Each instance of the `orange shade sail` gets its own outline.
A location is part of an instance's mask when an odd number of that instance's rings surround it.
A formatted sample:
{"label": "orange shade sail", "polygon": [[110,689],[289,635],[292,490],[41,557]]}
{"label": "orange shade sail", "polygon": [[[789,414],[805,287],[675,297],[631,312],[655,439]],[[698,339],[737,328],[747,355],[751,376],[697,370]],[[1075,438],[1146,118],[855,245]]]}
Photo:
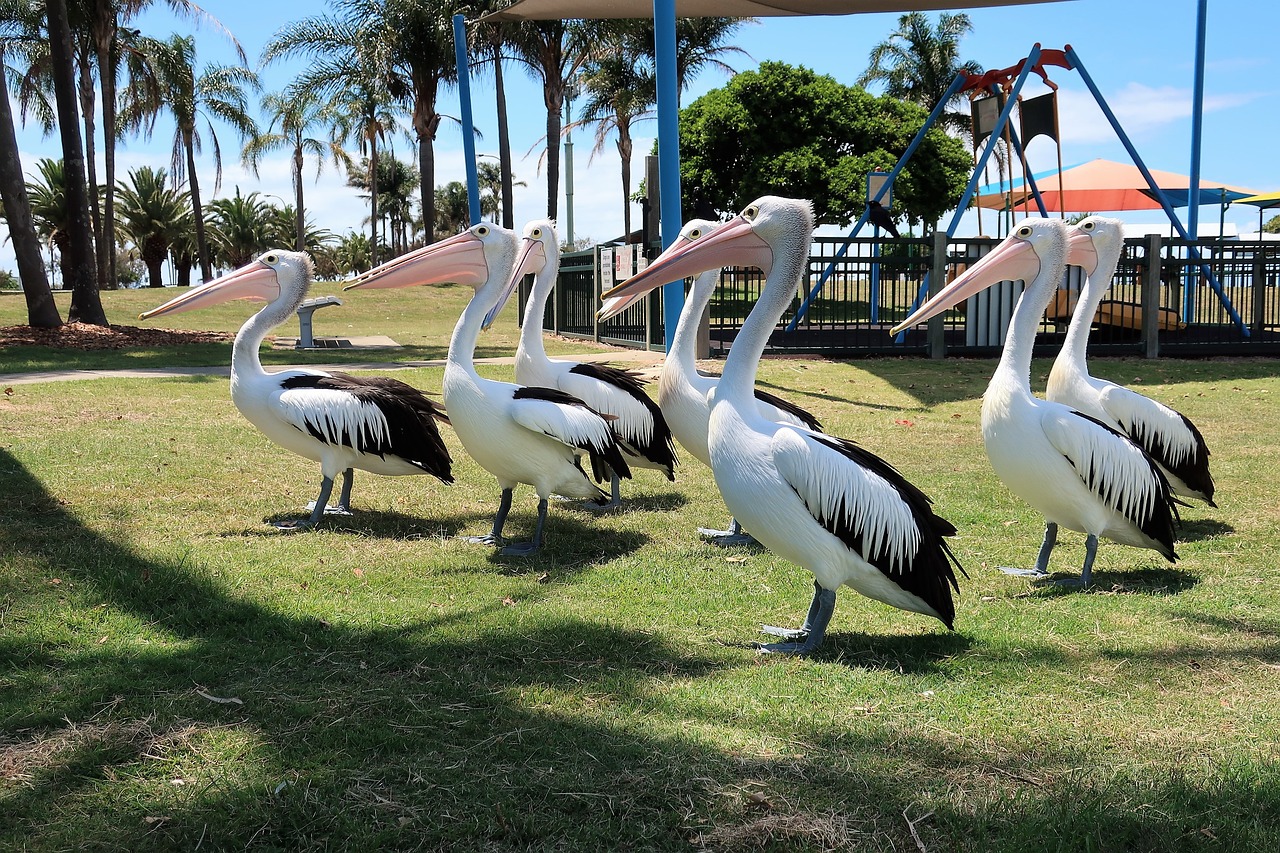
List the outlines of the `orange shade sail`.
{"label": "orange shade sail", "polygon": [[[1161,204],[1146,192],[1148,185],[1137,165],[1097,159],[1062,171],[1060,180],[1057,170],[1036,176],[1035,181],[1048,211],[1078,213],[1084,212],[1159,209]],[[1189,176],[1150,168],[1150,172],[1161,191],[1180,192],[1185,199],[1190,186]],[[1016,179],[1011,194],[1013,209],[1035,212],[1037,208],[1029,190],[1022,179]],[[977,200],[978,207],[990,209],[1004,209],[1007,197],[993,185],[982,187]],[[1253,190],[1201,179],[1201,197],[1207,197],[1205,190],[1223,188],[1239,193],[1252,194]]]}

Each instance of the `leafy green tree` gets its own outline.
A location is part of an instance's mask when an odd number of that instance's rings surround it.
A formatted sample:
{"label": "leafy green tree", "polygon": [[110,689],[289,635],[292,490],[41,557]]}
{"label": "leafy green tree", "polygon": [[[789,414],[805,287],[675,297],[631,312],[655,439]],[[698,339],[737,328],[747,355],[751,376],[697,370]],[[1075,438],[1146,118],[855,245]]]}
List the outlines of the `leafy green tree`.
{"label": "leafy green tree", "polygon": [[[763,193],[812,199],[818,221],[846,225],[864,211],[867,172],[892,168],[928,115],[921,108],[890,98],[877,98],[858,87],[844,86],[830,77],[778,62],[766,62],[756,71],[738,74],[723,88],[708,93],[681,111],[680,137],[685,210],[693,211],[709,205],[720,212],[734,212]],[[895,207],[913,222],[933,223],[959,201],[972,164],[963,143],[935,128],[928,133],[894,185]]]}
{"label": "leafy green tree", "polygon": [[322,173],[326,160],[332,160],[335,165],[345,160],[340,146],[325,134],[315,135],[318,130],[328,131],[332,126],[332,116],[316,91],[311,88],[283,93],[269,93],[263,100],[263,108],[271,116],[266,130],[250,137],[243,148],[242,159],[257,178],[262,158],[271,151],[288,150],[291,156],[291,169],[295,199],[294,235],[287,244],[302,252],[306,246],[304,187],[304,163],[307,153],[316,159],[316,177]]}
{"label": "leafy green tree", "polygon": [[256,123],[249,113],[246,89],[258,90],[258,76],[248,67],[212,65],[197,73],[194,37],[174,35],[167,41],[151,40],[146,48],[159,82],[158,99],[147,93],[126,105],[121,114],[121,123],[133,130],[144,129],[149,135],[161,111],[169,111],[175,119],[172,164],[175,182],[186,179],[191,197],[196,233],[196,250],[202,276],[206,281],[212,277],[211,257],[205,232],[201,198],[195,159],[207,140],[212,152],[215,171],[214,194],[219,190],[222,174],[221,148],[213,122],[215,118],[231,126],[244,139],[258,134]]}
{"label": "leafy green tree", "polygon": [[182,242],[193,230],[193,215],[189,193],[171,188],[166,170],[144,166],[130,171],[127,182],[121,181],[116,189],[120,232],[137,247],[140,258],[148,270],[149,286],[154,288],[163,287],[162,266],[174,245]]}
{"label": "leafy green tree", "polygon": [[[26,183],[25,188],[34,229],[39,238],[54,248],[62,259],[70,241],[70,218],[67,203],[63,161],[49,158],[41,158],[35,164],[39,178]],[[63,272],[65,281],[65,259]]]}
{"label": "leafy green tree", "polygon": [[338,238],[334,246],[317,258],[318,265],[317,274],[327,278],[335,278],[355,274],[366,271],[372,267],[372,246],[368,235],[361,233],[349,233]]}
{"label": "leafy green tree", "polygon": [[1261,229],[1263,233],[1280,233],[1280,216],[1273,217],[1264,224]]}
{"label": "leafy green tree", "polygon": [[[935,28],[925,13],[913,12],[901,16],[898,21],[898,28],[884,41],[875,46],[870,55],[868,68],[856,83],[863,87],[876,82],[884,83],[886,95],[932,110],[942,100],[959,70],[977,74],[982,72],[982,66],[972,61],[961,61],[959,57],[960,40],[973,29],[968,15],[961,13],[942,13]],[[943,114],[942,124],[963,136],[968,131],[970,120],[967,110],[951,109]],[[964,96],[952,95],[949,107],[968,102]]]}

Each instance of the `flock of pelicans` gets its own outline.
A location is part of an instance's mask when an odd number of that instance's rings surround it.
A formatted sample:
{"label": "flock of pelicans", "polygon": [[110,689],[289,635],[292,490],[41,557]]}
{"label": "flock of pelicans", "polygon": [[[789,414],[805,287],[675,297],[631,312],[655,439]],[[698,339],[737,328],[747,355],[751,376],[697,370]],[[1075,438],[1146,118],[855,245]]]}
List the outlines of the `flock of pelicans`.
{"label": "flock of pelicans", "polygon": [[[945,541],[957,529],[933,511],[931,500],[888,463],[853,442],[824,433],[812,414],[754,388],[759,358],[806,272],[814,218],[808,201],[765,196],[726,223],[691,220],[674,243],[643,271],[605,294],[599,317],[612,317],[666,281],[694,278],[659,381],[656,405],[632,371],[546,357],[540,321],[558,271],[558,244],[552,222],[527,224],[522,236],[484,223],[363,273],[347,290],[465,282],[476,290],[453,330],[443,381],[443,410],[414,387],[394,379],[301,369],[267,373],[258,352],[268,331],[291,317],[306,295],[313,270],[306,254],[277,250],[141,315],[145,319],[245,297],[270,303],[241,327],[232,350],[231,396],[238,409],[274,442],[322,465],[322,485],[309,517],[288,526],[311,527],[327,513],[349,513],[353,468],[385,475],[430,474],[449,484],[451,460],[436,423],[450,423],[467,452],[499,481],[502,496],[489,534],[470,540],[500,546],[503,554],[528,555],[539,549],[551,495],[582,499],[601,509],[619,505],[619,482],[638,466],[673,476],[676,442],[709,467],[734,520],[730,531],[701,531],[722,544],[750,538],[814,573],[816,593],[799,629],[764,627],[780,641],[759,646],[763,651],[808,654],[821,644],[841,586],[902,609],[933,616],[952,628],[958,563]],[[1079,583],[1088,586],[1099,538],[1154,550],[1173,561],[1177,494],[1214,504],[1207,448],[1195,425],[1168,407],[1088,373],[1084,358],[1092,317],[1115,272],[1124,243],[1119,221],[1092,216],[1073,227],[1054,219],[1027,219],[999,246],[899,324],[894,332],[939,314],[1000,280],[1024,280],[1028,285],[1014,312],[1000,361],[983,398],[981,425],[987,453],[999,479],[1046,517],[1045,537],[1034,568],[1007,572],[1044,577],[1060,526],[1088,535]],[[760,298],[741,328],[717,380],[695,370],[694,329],[724,266],[759,267],[766,277]],[[1065,342],[1049,377],[1046,400],[1033,396],[1029,383],[1033,338],[1068,263],[1088,273]],[[472,362],[476,342],[529,272],[535,276],[515,360],[515,384],[483,378]],[[539,497],[536,529],[528,542],[506,542],[503,528],[518,484],[532,485]],[[329,506],[337,475],[344,478],[337,504]]]}

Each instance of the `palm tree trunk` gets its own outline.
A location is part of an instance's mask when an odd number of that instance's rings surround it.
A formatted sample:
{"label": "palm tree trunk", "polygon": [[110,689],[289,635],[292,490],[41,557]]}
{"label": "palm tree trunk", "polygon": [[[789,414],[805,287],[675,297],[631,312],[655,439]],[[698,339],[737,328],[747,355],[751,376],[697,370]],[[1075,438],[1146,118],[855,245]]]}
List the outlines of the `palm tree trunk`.
{"label": "palm tree trunk", "polygon": [[293,173],[295,192],[296,224],[296,238],[295,249],[300,252],[305,251],[305,218],[303,180],[304,155],[300,145],[295,147],[293,161]]}
{"label": "palm tree trunk", "polygon": [[630,199],[632,142],[628,129],[619,126],[616,144],[620,155],[623,193],[624,217],[624,240],[630,243],[631,229],[631,214]]}
{"label": "palm tree trunk", "polygon": [[557,216],[560,175],[560,138],[562,125],[561,114],[563,107],[564,90],[562,85],[555,85],[553,80],[544,89],[544,101],[547,111],[546,129],[547,151],[547,184],[548,190],[547,217],[554,221]]}
{"label": "palm tree trunk", "polygon": [[194,157],[193,133],[183,130],[183,142],[186,153],[188,183],[192,206],[196,236],[197,256],[203,282],[212,279],[212,268],[207,241]]}
{"label": "palm tree trunk", "polygon": [[3,63],[0,61],[0,195],[3,199],[4,214],[12,241],[20,280],[26,301],[29,325],[38,328],[56,328],[63,324],[51,292],[43,264],[39,239],[32,220],[16,138]]}
{"label": "palm tree trunk", "polygon": [[514,230],[513,178],[511,156],[511,150],[504,80],[501,61],[500,50],[495,47],[494,55],[495,82],[497,109],[499,160],[501,183],[501,211],[502,227],[510,230]]}
{"label": "palm tree trunk", "polygon": [[418,146],[420,177],[420,193],[423,215],[423,225],[428,237],[428,242],[434,241],[436,216],[435,193],[434,189],[435,185],[434,151],[432,138],[419,135]]}
{"label": "palm tree trunk", "polygon": [[103,235],[96,169],[95,146],[96,132],[94,119],[96,92],[87,52],[80,52],[78,60],[79,82],[79,94],[84,130],[84,139],[92,229],[97,249],[95,256],[97,263],[97,283],[100,290],[108,287],[106,271],[106,254],[103,250]]}
{"label": "palm tree trunk", "polygon": [[64,259],[74,278],[69,283],[73,292],[69,321],[108,326],[96,284],[92,231],[85,177],[85,166],[77,113],[74,56],[72,51],[66,0],[47,0],[46,7],[50,41],[50,54],[57,106],[58,124],[62,143],[70,233],[68,249]]}
{"label": "palm tree trunk", "polygon": [[116,146],[117,95],[115,66],[110,45],[115,43],[117,24],[113,14],[110,25],[111,31],[106,43],[99,42],[98,53],[99,76],[101,80],[104,135],[103,141],[104,173],[102,224],[100,233],[99,252],[105,256],[106,288],[115,289],[119,286],[116,259],[115,214],[114,210],[116,170],[115,158]]}
{"label": "palm tree trunk", "polygon": [[371,213],[370,217],[371,229],[371,245],[370,249],[372,266],[377,266],[379,262],[378,241],[379,226],[378,209],[378,184],[377,177],[378,153],[376,135],[371,139],[369,177]]}

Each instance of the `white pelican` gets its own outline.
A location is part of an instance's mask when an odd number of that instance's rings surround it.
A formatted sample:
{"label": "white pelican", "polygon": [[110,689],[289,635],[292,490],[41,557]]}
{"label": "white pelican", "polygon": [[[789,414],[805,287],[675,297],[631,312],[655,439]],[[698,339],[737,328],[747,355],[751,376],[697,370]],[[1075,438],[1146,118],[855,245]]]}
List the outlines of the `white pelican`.
{"label": "white pelican", "polygon": [[981,424],[985,446],[995,474],[1013,491],[1046,517],[1045,537],[1034,570],[1007,569],[1009,574],[1044,577],[1060,525],[1087,534],[1086,553],[1079,584],[1089,585],[1099,537],[1138,547],[1151,548],[1173,562],[1175,506],[1167,482],[1147,453],[1122,434],[1098,420],[1062,404],[1033,397],[1029,379],[1034,338],[1042,315],[1065,272],[1068,226],[1059,219],[1028,218],[1004,242],[893,329],[892,333],[926,320],[1000,280],[1023,280],[1028,283],[1011,319],[1001,359],[983,397]]}
{"label": "white pelican", "polygon": [[[312,527],[326,514],[350,514],[350,497],[354,468],[382,475],[431,474],[446,483],[453,483],[450,457],[434,421],[448,421],[443,411],[418,390],[398,380],[385,377],[361,377],[304,368],[267,373],[259,360],[259,347],[269,331],[292,316],[307,294],[312,275],[312,262],[306,253],[277,250],[265,253],[245,267],[199,286],[139,316],[148,319],[239,299],[266,300],[269,304],[242,325],[233,344],[230,385],[232,400],[242,414],[276,444],[321,464],[322,484],[309,518],[278,526],[284,529]],[[337,507],[328,507],[335,476],[344,475]]]}
{"label": "white pelican", "polygon": [[[674,480],[675,450],[673,437],[660,409],[642,390],[646,380],[633,371],[601,364],[549,358],[545,352],[542,329],[546,301],[555,285],[559,267],[559,248],[553,222],[536,219],[525,226],[516,264],[507,286],[508,295],[526,274],[534,273],[534,284],[526,305],[515,363],[515,378],[522,385],[556,388],[583,400],[594,410],[615,417],[610,426],[629,466],[659,470],[670,480]],[[611,501],[600,509],[612,509],[620,505],[619,478],[611,478]]]}
{"label": "white pelican", "polygon": [[[474,368],[473,355],[479,332],[490,325],[510,293],[504,289],[515,259],[516,239],[511,231],[483,223],[363,274],[347,289],[363,287],[393,287],[450,282],[465,283],[477,289],[453,330],[443,382],[443,399],[456,435],[476,462],[496,477],[503,492],[490,534],[471,540],[501,546],[500,554],[528,556],[540,548],[551,493],[604,503],[609,496],[593,483],[581,466],[579,454],[587,454],[599,481],[606,469],[627,477],[630,472],[612,436],[607,419],[576,398],[555,389],[531,387],[481,378]],[[502,533],[517,484],[529,484],[539,493],[538,518],[531,541],[505,544]]]}
{"label": "white pelican", "polygon": [[[714,292],[720,273],[719,267],[697,275],[684,303],[658,382],[658,404],[673,434],[682,447],[710,467],[708,436],[711,397],[720,377],[701,375],[696,368],[697,335],[700,319]],[[822,432],[821,424],[810,412],[757,388],[754,391],[760,415],[768,420]],[[732,519],[730,529],[724,531],[700,528],[698,532],[718,545],[748,544],[755,541],[751,535],[743,532],[736,519]],[[676,241],[694,242],[714,230],[720,223],[695,218],[685,223]],[[638,293],[629,298],[612,298],[598,313],[602,321],[616,315],[644,296]]]}
{"label": "white pelican", "polygon": [[1123,223],[1117,219],[1091,216],[1076,224],[1070,234],[1067,263],[1082,266],[1088,278],[1080,293],[1063,346],[1055,361],[1047,384],[1046,397],[1094,417],[1124,433],[1147,452],[1160,467],[1175,494],[1196,498],[1213,507],[1214,484],[1209,468],[1209,450],[1199,430],[1188,418],[1171,408],[1113,382],[1091,376],[1086,363],[1086,353],[1092,322],[1099,303],[1109,288],[1124,247]]}
{"label": "white pelican", "polygon": [[764,631],[786,641],[761,646],[761,651],[809,654],[821,644],[834,610],[837,590],[844,584],[867,596],[899,608],[936,617],[951,628],[954,617],[955,560],[942,537],[956,533],[953,526],[933,513],[929,499],[884,461],[849,441],[774,421],[761,415],[753,392],[758,363],[770,335],[795,294],[805,268],[813,227],[811,203],[767,196],[749,205],[741,214],[697,241],[676,241],[644,271],[606,294],[606,298],[627,297],[710,268],[728,265],[756,266],[767,274],[761,296],[737,336],[712,399],[709,427],[709,454],[715,480],[730,511],[768,549],[814,572],[815,592],[805,623],[797,630],[768,627]]}

